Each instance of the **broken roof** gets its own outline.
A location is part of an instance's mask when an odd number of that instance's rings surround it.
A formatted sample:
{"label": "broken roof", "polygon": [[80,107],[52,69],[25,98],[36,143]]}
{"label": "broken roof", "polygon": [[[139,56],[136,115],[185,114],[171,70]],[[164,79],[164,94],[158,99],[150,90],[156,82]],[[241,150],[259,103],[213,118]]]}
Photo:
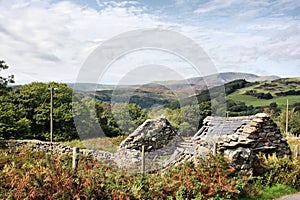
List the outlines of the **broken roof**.
{"label": "broken roof", "polygon": [[195,135],[194,138],[198,138],[198,137],[202,138],[219,136],[232,134],[243,125],[248,125],[254,117],[255,116],[250,116],[230,117],[215,117],[209,116],[204,119],[203,126]]}

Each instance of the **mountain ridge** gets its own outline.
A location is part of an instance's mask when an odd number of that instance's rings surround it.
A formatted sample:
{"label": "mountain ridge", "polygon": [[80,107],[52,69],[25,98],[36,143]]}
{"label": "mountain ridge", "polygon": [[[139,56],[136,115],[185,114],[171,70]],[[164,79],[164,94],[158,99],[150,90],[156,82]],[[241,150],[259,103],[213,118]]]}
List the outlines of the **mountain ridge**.
{"label": "mountain ridge", "polygon": [[172,90],[179,91],[188,89],[192,89],[196,91],[200,91],[212,87],[225,84],[232,81],[239,79],[244,79],[249,82],[264,81],[270,81],[275,80],[281,78],[278,76],[261,76],[254,74],[249,73],[233,72],[224,72],[222,73],[214,74],[206,76],[200,77],[195,77],[182,80],[177,80],[157,81],[149,83],[144,84],[126,85],[100,84],[94,83],[67,83],[67,85],[73,89],[85,91],[113,90],[116,86],[119,88],[139,88],[143,86],[147,88],[156,86],[163,85],[167,87]]}

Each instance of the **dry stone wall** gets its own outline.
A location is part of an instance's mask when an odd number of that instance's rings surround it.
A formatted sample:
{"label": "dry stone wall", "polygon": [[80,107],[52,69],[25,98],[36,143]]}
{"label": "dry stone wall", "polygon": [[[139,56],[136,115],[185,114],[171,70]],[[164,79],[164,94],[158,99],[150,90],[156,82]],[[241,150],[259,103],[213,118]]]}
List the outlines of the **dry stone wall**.
{"label": "dry stone wall", "polygon": [[[73,153],[73,148],[69,146],[56,142],[51,143],[49,142],[45,142],[37,140],[8,140],[6,141],[5,142],[4,147],[10,148],[11,147],[25,147],[29,148],[34,151],[38,151],[43,152],[50,153],[58,155],[72,155]],[[107,151],[94,150],[84,149],[80,149],[80,154],[93,157],[99,161],[100,161],[110,166],[115,166],[114,159],[115,161],[115,157],[113,153],[105,152]]]}

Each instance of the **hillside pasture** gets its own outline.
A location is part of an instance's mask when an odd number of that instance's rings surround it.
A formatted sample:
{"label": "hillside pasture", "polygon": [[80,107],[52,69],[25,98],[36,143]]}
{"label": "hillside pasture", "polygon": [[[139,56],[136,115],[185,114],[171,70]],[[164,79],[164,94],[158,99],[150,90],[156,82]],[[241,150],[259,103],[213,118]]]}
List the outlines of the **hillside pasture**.
{"label": "hillside pasture", "polygon": [[300,78],[282,78],[284,79],[280,79],[272,81],[268,81],[258,82],[248,87],[243,88],[237,91],[236,93],[239,94],[244,94],[248,91],[252,90],[257,92],[258,93],[270,93],[274,96],[276,96],[276,93],[280,92],[284,92],[292,90],[296,90],[294,91],[300,90]]}
{"label": "hillside pasture", "polygon": [[275,102],[280,108],[284,108],[282,107],[286,106],[287,99],[289,100],[289,104],[299,103],[300,101],[300,96],[291,96],[275,97],[271,99],[266,100],[262,99],[258,99],[254,97],[249,95],[245,95],[237,93],[234,93],[226,97],[228,98],[226,99],[236,101],[245,102],[247,106],[249,106],[251,105],[255,107],[263,107],[271,105],[269,104]]}

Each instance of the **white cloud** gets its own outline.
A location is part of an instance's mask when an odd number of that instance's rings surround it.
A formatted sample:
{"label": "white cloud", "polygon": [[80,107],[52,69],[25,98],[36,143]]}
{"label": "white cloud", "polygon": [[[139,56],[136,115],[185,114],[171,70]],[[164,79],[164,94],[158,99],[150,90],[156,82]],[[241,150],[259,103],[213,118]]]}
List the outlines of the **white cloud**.
{"label": "white cloud", "polygon": [[237,1],[235,0],[211,0],[213,1],[209,1],[196,10],[195,9],[195,13],[206,13],[221,9],[226,8],[230,6],[235,2]]}
{"label": "white cloud", "polygon": [[[274,34],[273,33],[270,39],[271,42],[283,42],[294,37],[298,37],[300,35],[300,31],[299,26],[298,24],[292,24],[287,27],[286,28],[277,30]],[[298,38],[293,38],[296,39]]]}
{"label": "white cloud", "polygon": [[224,16],[231,17],[235,16],[247,18],[259,17],[263,17],[267,15],[274,16],[284,16],[288,12],[295,9],[299,8],[300,6],[299,2],[296,0],[271,0],[273,1],[265,0],[242,0],[244,1],[238,0],[212,0],[200,5],[194,12],[200,14],[211,14]]}
{"label": "white cloud", "polygon": [[[28,76],[31,76],[30,81],[34,80],[39,81],[48,81],[52,80],[59,81],[74,81],[79,69],[89,53],[97,46],[101,40],[110,38],[122,32],[143,27],[154,27],[158,23],[149,15],[143,13],[136,14],[139,8],[129,7],[130,8],[121,7],[124,3],[114,7],[110,6],[98,12],[94,9],[90,8],[83,8],[76,4],[66,1],[64,1],[52,4],[48,3],[41,4],[33,2],[17,1],[9,3],[0,2],[0,37],[1,43],[0,52],[1,58],[9,62],[11,67],[8,72],[16,74],[16,80],[22,82],[28,81]],[[38,70],[37,74],[31,73]],[[134,2],[127,2],[132,4]]]}
{"label": "white cloud", "polygon": [[[286,65],[299,66],[299,48],[300,44],[299,27],[299,17],[287,14],[295,9],[299,8],[297,1],[287,0],[266,1],[262,0],[253,1],[247,0],[243,1],[237,0],[213,0],[203,4],[198,3],[196,11],[183,16],[180,11],[181,7],[195,5],[195,1],[187,0],[173,0],[177,2],[173,9],[176,16],[169,16],[169,19],[180,19],[181,22],[164,21],[162,17],[165,13],[150,12],[151,2],[146,6],[139,1],[97,1],[99,8],[93,8],[66,1],[53,2],[49,0],[15,0],[11,1],[0,1],[0,58],[6,61],[11,67],[8,72],[16,75],[17,82],[44,81],[75,81],[78,71],[89,54],[103,41],[130,30],[145,28],[163,28],[177,31],[191,38],[201,46],[213,60],[220,71],[228,70],[239,71],[255,70],[259,73],[262,73],[261,65],[273,66],[263,70],[280,72],[279,68],[275,71],[272,67],[282,68]],[[296,76],[295,70],[289,73]],[[191,16],[191,22],[187,16]],[[184,76],[190,76],[187,72]],[[179,61],[176,65],[180,65]]]}

